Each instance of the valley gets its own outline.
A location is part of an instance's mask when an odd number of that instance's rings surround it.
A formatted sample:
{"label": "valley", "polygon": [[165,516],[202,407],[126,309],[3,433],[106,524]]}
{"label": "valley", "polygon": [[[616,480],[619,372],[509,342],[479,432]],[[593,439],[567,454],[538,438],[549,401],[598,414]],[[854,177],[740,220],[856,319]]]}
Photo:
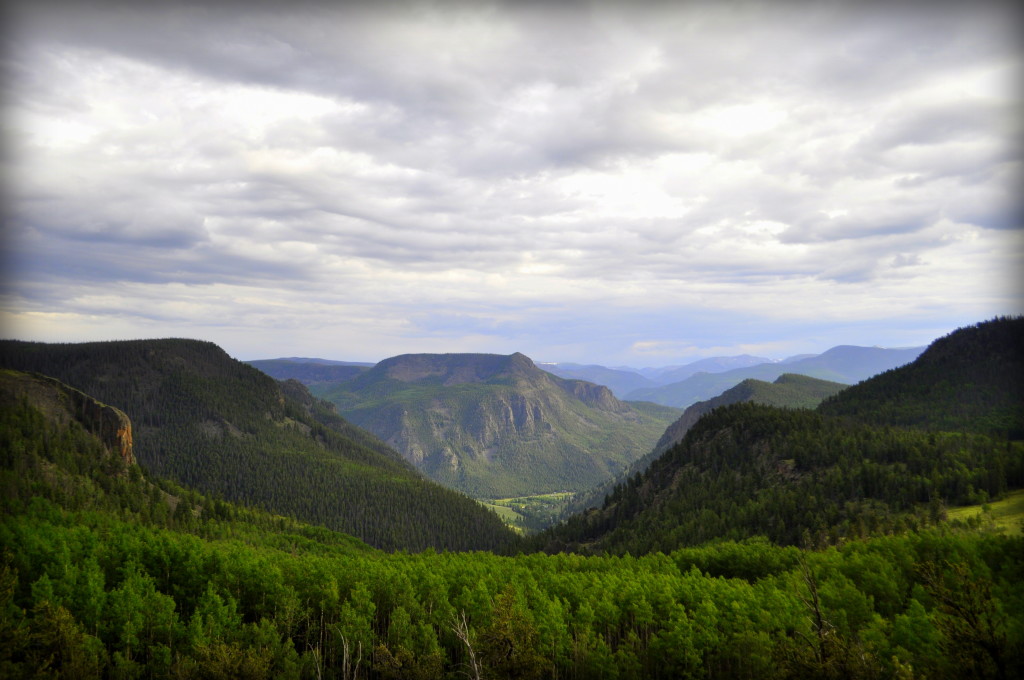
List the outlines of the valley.
{"label": "valley", "polygon": [[[353,377],[300,365],[326,402],[298,379],[275,380],[208,343],[174,340],[55,345],[0,341],[0,677],[31,677],[50,670],[68,677],[425,678],[796,678],[1016,677],[1024,671],[1024,538],[1020,533],[1024,469],[1024,318],[983,321],[938,339],[911,362],[848,387],[799,374],[743,381],[688,411],[618,400],[606,387],[547,375],[523,355],[411,355],[360,368]],[[602,452],[598,489],[551,484],[544,492],[481,495],[490,508],[426,478],[404,454],[345,415],[400,412],[408,441],[418,432],[448,432],[468,404],[476,404],[493,431],[544,438],[546,421],[599,431],[594,411],[619,424],[621,460]],[[647,418],[661,430],[644,453],[624,445]],[[540,466],[527,456],[495,477],[522,478]],[[582,511],[549,526],[587,496],[600,496]],[[575,440],[580,452],[592,445],[592,432]]]}
{"label": "valley", "polygon": [[582,381],[562,379],[541,370],[523,354],[509,355],[452,354],[448,355],[405,355],[388,359],[352,379],[311,385],[312,392],[334,404],[347,420],[374,433],[432,480],[477,498],[543,494],[566,489],[578,492],[607,480],[647,453],[679,412],[669,407],[618,401],[606,387]]}
{"label": "valley", "polygon": [[554,524],[563,513],[576,494],[568,491],[497,499],[481,499],[480,502],[497,513],[505,523],[524,534],[538,531]]}

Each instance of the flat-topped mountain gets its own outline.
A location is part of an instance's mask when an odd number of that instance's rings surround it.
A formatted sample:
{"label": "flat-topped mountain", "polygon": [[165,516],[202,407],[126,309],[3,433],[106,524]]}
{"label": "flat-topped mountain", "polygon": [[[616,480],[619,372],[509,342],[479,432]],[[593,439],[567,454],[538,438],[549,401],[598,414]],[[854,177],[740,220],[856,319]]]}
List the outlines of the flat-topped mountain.
{"label": "flat-topped mountain", "polygon": [[617,400],[608,388],[583,381],[562,379],[539,369],[527,356],[518,353],[510,355],[476,354],[408,354],[387,359],[349,381],[332,385],[314,385],[313,392],[335,403],[344,417],[376,434],[431,478],[477,497],[496,497],[582,489],[609,478],[648,451],[679,411],[648,405],[633,405]]}
{"label": "flat-topped mountain", "polygon": [[405,354],[380,361],[372,370],[366,380],[372,382],[382,378],[411,383],[415,382],[448,386],[462,384],[511,381],[536,377],[539,371],[529,358],[519,352],[511,355],[481,354]]}

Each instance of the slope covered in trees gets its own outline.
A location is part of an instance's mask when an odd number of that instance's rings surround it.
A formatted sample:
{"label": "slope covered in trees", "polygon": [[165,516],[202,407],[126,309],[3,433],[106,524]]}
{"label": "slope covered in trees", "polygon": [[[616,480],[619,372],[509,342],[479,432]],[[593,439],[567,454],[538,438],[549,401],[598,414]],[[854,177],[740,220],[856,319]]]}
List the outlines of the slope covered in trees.
{"label": "slope covered in trees", "polygon": [[750,402],[789,408],[812,408],[828,396],[832,395],[847,387],[846,385],[795,374],[784,374],[771,383],[750,378],[712,399],[695,403],[686,409],[681,416],[668,427],[651,452],[633,463],[626,472],[573,498],[566,506],[558,519],[564,519],[601,505],[607,495],[624,481],[646,470],[650,464],[682,440],[686,433],[705,415],[717,407],[743,402]]}
{"label": "slope covered in trees", "polygon": [[145,471],[211,495],[298,518],[357,536],[371,545],[387,549],[500,549],[516,539],[495,515],[468,498],[421,478],[395,451],[331,413],[329,405],[314,401],[300,384],[282,385],[254,368],[234,360],[212,343],[184,340],[141,341],[50,345],[9,341],[0,343],[0,365],[52,376],[111,405],[121,408],[133,421],[135,455]]}
{"label": "slope covered in trees", "polygon": [[814,408],[826,398],[844,390],[848,385],[797,374],[785,373],[771,383],[754,379],[747,379],[716,397],[693,404],[668,428],[656,445],[651,455],[652,461],[681,440],[686,433],[701,417],[715,408],[733,403],[750,402],[786,408]]}
{"label": "slope covered in trees", "polygon": [[[1024,443],[1008,438],[1019,426],[1020,389],[1005,378],[1015,372],[1024,351],[1024,327],[1019,320],[1000,319],[961,330],[935,343],[916,363],[865,382],[859,389],[840,392],[814,412],[740,403],[719,408],[701,418],[680,443],[608,496],[603,507],[574,517],[537,539],[548,550],[568,549],[621,552],[666,551],[719,537],[742,538],[760,534],[783,544],[826,543],[850,537],[922,526],[940,520],[943,506],[978,502],[1024,485]],[[906,427],[905,414],[940,409],[921,425],[954,422],[960,404],[978,404],[962,422],[962,432]],[[957,396],[927,388],[935,374],[971,377],[971,382],[959,382]],[[895,395],[859,420],[856,411],[878,392]],[[943,358],[942,371],[933,370],[936,356]],[[999,422],[999,429],[977,424]],[[891,425],[884,414],[897,414]],[[875,380],[885,389],[876,391]]]}
{"label": "slope covered in trees", "polygon": [[1024,321],[1024,317],[998,319],[955,332],[937,340],[912,364],[886,372],[851,388],[822,404],[818,410],[823,414],[848,417],[860,422],[937,430],[988,433],[999,438],[1024,439]]}
{"label": "slope covered in trees", "polygon": [[416,354],[389,358],[348,382],[312,386],[316,393],[333,402],[348,420],[371,431],[399,451],[429,478],[478,497],[498,498],[586,488],[612,477],[649,450],[666,427],[679,411],[653,405],[637,408],[616,399],[608,388],[581,381],[562,379],[538,369],[525,355],[448,354],[444,355]]}
{"label": "slope covered in trees", "polygon": [[762,541],[727,542],[637,557],[585,557],[563,554],[502,557],[487,553],[378,553],[351,538],[217,500],[165,483],[153,484],[73,415],[62,420],[25,394],[0,402],[0,472],[5,493],[0,501],[0,677],[323,678],[722,678],[744,679],[958,677],[1011,678],[1024,673],[1024,539],[968,531],[935,530],[854,542],[824,551],[803,551]]}

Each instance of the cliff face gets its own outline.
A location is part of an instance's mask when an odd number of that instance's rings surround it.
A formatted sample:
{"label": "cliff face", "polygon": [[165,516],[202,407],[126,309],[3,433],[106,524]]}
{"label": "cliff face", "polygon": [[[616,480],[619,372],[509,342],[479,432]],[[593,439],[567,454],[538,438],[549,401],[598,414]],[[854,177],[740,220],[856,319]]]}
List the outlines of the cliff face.
{"label": "cliff face", "polygon": [[527,356],[518,353],[510,355],[470,354],[428,354],[404,355],[384,360],[355,379],[315,392],[335,403],[343,417],[377,435],[431,479],[477,497],[500,497],[581,489],[602,482],[647,452],[670,422],[669,418],[643,414],[615,398],[607,387],[577,380],[566,380],[541,370]]}
{"label": "cliff face", "polygon": [[[135,464],[133,449],[132,430],[131,421],[124,412],[114,407],[103,404],[79,391],[63,385],[73,407],[76,419],[90,432],[98,437],[109,451],[119,456],[129,465]],[[59,386],[58,381],[52,380]]]}
{"label": "cliff face", "polygon": [[97,437],[111,454],[120,456],[129,466],[135,464],[131,421],[125,413],[114,407],[106,405],[78,390],[46,376],[4,370],[0,372],[0,407],[11,408],[24,400],[56,423],[66,425],[73,421],[83,426],[86,431]]}

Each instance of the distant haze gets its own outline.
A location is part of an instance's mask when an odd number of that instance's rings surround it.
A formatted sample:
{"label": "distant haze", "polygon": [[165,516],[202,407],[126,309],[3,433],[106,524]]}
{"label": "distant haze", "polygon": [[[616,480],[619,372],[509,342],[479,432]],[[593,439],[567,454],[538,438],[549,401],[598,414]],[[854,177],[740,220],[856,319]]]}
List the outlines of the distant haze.
{"label": "distant haze", "polygon": [[213,341],[241,360],[294,356],[370,362],[405,353],[521,352],[537,360],[650,368],[743,354],[778,359],[841,345],[920,347],[962,325],[1023,312],[1020,177],[1021,19],[1003,2],[574,3],[450,2],[354,3],[73,3],[39,0],[4,7],[3,181],[4,229],[0,243],[0,336],[53,342],[185,336]]}

